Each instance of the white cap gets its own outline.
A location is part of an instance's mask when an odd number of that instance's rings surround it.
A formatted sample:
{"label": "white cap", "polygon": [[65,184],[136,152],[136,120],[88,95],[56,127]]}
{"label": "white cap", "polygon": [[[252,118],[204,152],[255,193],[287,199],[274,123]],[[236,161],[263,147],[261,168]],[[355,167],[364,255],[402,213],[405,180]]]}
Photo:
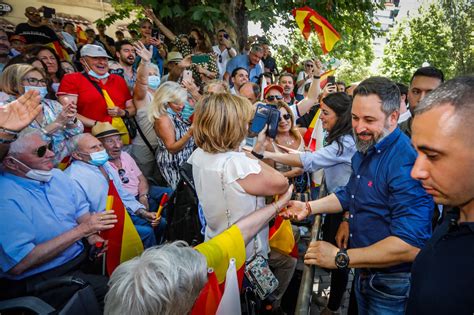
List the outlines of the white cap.
{"label": "white cap", "polygon": [[105,49],[97,45],[87,44],[83,46],[80,52],[81,57],[86,57],[84,56],[93,57],[103,57],[110,58],[110,56],[106,53]]}

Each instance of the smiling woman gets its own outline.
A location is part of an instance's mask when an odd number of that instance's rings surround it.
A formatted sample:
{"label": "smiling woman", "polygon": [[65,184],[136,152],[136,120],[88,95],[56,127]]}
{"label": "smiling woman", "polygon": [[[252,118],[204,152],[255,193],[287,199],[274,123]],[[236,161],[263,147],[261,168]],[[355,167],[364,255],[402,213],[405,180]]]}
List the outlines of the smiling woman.
{"label": "smiling woman", "polygon": [[36,57],[44,63],[47,67],[47,72],[49,79],[53,82],[52,86],[55,91],[59,90],[58,89],[59,83],[62,79],[64,75],[64,71],[60,65],[60,57],[56,54],[55,50],[47,46],[40,45],[36,45],[27,50],[26,54],[32,55]]}

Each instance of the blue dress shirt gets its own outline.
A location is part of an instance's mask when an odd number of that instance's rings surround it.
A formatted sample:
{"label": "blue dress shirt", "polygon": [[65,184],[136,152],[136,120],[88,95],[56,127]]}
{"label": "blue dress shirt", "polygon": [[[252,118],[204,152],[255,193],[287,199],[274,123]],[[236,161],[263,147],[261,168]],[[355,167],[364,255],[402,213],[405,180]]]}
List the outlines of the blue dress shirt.
{"label": "blue dress shirt", "polygon": [[[90,205],[91,212],[100,212],[105,211],[107,198],[109,187],[109,181],[105,177],[98,167],[82,161],[76,160],[63,172],[71,178],[83,193]],[[136,200],[134,196],[124,189],[118,173],[107,162],[103,167],[114,183],[118,193],[121,198],[124,205],[131,214],[135,213],[139,209],[145,209],[145,206]]]}
{"label": "blue dress shirt", "polygon": [[[434,207],[433,199],[422,187],[420,182],[411,178],[410,173],[416,158],[416,153],[410,142],[409,138],[397,128],[389,135],[370,149],[365,155],[359,152],[352,157],[352,166],[353,172],[346,186],[337,190],[336,195],[341,204],[343,209],[350,211],[350,247],[355,248],[367,247],[390,236],[394,236],[417,248],[422,248],[427,240],[431,237],[431,223]],[[409,272],[411,264],[402,264],[385,269],[388,272]]]}
{"label": "blue dress shirt", "polygon": [[256,83],[257,83],[258,79],[258,77],[263,73],[262,69],[259,64],[256,65],[252,68],[250,68],[249,60],[249,56],[247,54],[243,54],[234,57],[227,63],[226,72],[228,72],[230,76],[231,75],[233,71],[237,68],[241,67],[246,69],[249,73],[249,81]]}
{"label": "blue dress shirt", "polygon": [[329,193],[334,192],[338,187],[346,185],[352,172],[351,164],[351,160],[356,150],[354,139],[352,135],[345,135],[341,138],[344,150],[342,154],[338,155],[338,144],[335,140],[330,144],[313,152],[305,152],[300,154],[300,159],[303,165],[304,171],[313,172],[324,168],[326,186]]}
{"label": "blue dress shirt", "polygon": [[60,266],[73,259],[83,251],[83,245],[81,241],[77,241],[51,260],[38,266],[32,268],[17,276],[7,273],[32,251],[35,247],[71,230],[78,225],[76,219],[89,212],[89,206],[81,193],[76,190],[72,180],[57,169],[52,169],[53,177],[49,182],[45,183],[17,176],[6,172],[0,176],[0,234],[0,278],[5,278],[17,280]]}

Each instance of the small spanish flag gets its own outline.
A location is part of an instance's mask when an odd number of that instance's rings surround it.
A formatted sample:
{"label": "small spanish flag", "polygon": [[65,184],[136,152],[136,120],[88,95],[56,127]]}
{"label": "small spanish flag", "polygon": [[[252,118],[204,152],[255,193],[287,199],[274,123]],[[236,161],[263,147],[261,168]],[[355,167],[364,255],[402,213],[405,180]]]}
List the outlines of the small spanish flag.
{"label": "small spanish flag", "polygon": [[332,50],[336,42],[340,40],[341,36],[339,34],[327,20],[321,16],[315,11],[307,6],[300,8],[292,10],[292,13],[295,18],[297,24],[303,35],[307,41],[314,26],[314,28],[317,34],[324,54],[325,54]]}
{"label": "small spanish flag", "polygon": [[112,180],[109,180],[109,190],[106,205],[106,211],[114,210],[118,221],[112,229],[102,232],[104,239],[108,240],[108,249],[106,255],[106,265],[108,274],[111,275],[115,268],[122,263],[139,255],[144,251],[144,247],[139,235],[120,197]]}
{"label": "small spanish flag", "polygon": [[320,87],[322,90],[325,86],[327,82],[328,77],[330,76],[334,76],[336,71],[335,68],[334,70],[330,70],[323,73],[320,77]]}
{"label": "small spanish flag", "polygon": [[76,28],[76,34],[77,40],[79,44],[87,44],[87,36],[84,30],[78,25]]}

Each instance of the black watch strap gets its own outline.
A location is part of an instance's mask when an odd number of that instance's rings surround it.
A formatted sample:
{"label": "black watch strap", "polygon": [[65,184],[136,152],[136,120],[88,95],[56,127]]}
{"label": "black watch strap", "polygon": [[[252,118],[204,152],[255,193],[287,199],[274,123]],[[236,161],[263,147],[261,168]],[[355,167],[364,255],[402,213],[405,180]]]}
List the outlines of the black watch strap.
{"label": "black watch strap", "polygon": [[264,155],[258,153],[252,150],[251,153],[253,155],[258,159],[261,160],[264,158]]}

